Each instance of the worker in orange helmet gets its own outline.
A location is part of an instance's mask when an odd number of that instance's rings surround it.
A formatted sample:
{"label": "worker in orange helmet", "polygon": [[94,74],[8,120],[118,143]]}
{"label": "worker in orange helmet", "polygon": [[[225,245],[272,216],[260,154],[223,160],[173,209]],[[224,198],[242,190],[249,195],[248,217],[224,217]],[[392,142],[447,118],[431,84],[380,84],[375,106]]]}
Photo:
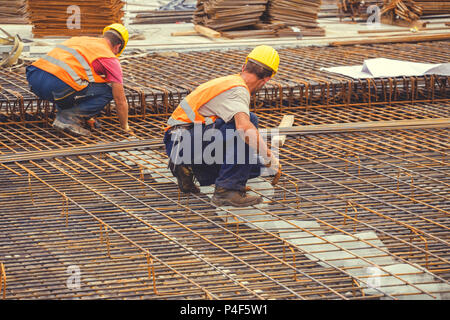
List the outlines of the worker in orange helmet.
{"label": "worker in orange helmet", "polygon": [[[241,73],[218,78],[202,84],[181,101],[168,120],[165,130],[164,142],[166,147],[166,152],[169,157],[169,168],[177,179],[179,189],[186,193],[197,193],[201,191],[194,181],[197,180],[201,186],[216,185],[212,201],[216,206],[226,206],[245,207],[259,204],[263,201],[260,196],[248,194],[247,181],[261,175],[261,170],[266,166],[271,167],[274,175],[280,168],[278,159],[274,156],[257,129],[258,125],[258,117],[249,111],[250,99],[251,95],[261,89],[277,72],[280,59],[276,50],[269,46],[261,45],[253,49],[246,59]],[[205,157],[212,148],[214,160],[209,162]],[[223,150],[215,149],[219,144]],[[230,134],[239,131],[238,135]]]}
{"label": "worker in orange helmet", "polygon": [[124,93],[122,69],[118,58],[124,50],[129,38],[128,30],[122,24],[114,23],[104,28],[102,37],[73,37],[58,45],[46,55],[27,67],[26,76],[32,92],[42,99],[54,102],[58,111],[52,126],[58,130],[65,131],[75,135],[88,136],[91,128],[100,126],[95,118],[113,98],[114,99],[121,128],[127,132],[131,132],[128,123],[128,104]]}

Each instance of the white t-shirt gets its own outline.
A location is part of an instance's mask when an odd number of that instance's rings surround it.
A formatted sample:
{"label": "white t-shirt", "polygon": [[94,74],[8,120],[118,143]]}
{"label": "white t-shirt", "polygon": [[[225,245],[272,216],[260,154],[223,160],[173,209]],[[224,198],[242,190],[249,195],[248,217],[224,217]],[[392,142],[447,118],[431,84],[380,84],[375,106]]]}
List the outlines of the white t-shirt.
{"label": "white t-shirt", "polygon": [[228,122],[233,119],[234,115],[240,112],[244,112],[249,116],[250,95],[249,91],[245,87],[239,86],[241,87],[234,87],[220,94],[199,108],[198,112],[203,116],[207,117],[212,116],[217,116],[226,122]]}

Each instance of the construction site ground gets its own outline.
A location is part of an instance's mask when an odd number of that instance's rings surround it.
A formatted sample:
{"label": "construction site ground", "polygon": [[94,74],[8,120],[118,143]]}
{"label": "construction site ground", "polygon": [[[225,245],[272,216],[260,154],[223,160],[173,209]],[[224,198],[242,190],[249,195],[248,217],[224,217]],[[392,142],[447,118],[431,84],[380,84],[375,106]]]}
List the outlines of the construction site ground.
{"label": "construction site ground", "polygon": [[[228,299],[450,299],[449,143],[450,93],[449,76],[430,76],[357,80],[323,71],[322,67],[361,64],[365,59],[379,57],[431,63],[447,63],[450,59],[450,41],[328,47],[328,43],[340,40],[370,39],[391,34],[359,34],[357,30],[368,30],[367,24],[340,22],[336,17],[319,20],[326,31],[326,37],[214,40],[199,36],[171,37],[171,32],[192,30],[193,24],[130,25],[130,35],[143,35],[145,40],[130,40],[122,60],[126,93],[130,109],[130,124],[136,135],[133,139],[121,132],[113,104],[98,118],[103,126],[87,138],[58,133],[51,126],[55,111],[51,103],[40,100],[29,91],[24,72],[25,64],[47,51],[62,39],[33,39],[29,25],[0,25],[8,32],[25,40],[24,64],[10,70],[0,70],[0,299]],[[167,165],[168,160],[162,145],[163,128],[171,112],[190,91],[207,80],[239,71],[249,49],[261,43],[278,47],[282,59],[279,73],[252,99],[251,110],[259,116],[261,128],[277,128],[285,115],[294,115],[294,129],[279,152],[284,173],[278,185],[273,188],[268,177],[257,178],[249,183],[254,193],[263,196],[263,204],[248,208],[216,207],[210,202],[214,187],[202,187],[200,195],[181,195]],[[68,279],[77,269],[82,277],[76,288],[70,287]],[[444,26],[448,19],[434,19],[430,27]],[[379,127],[383,121],[401,121],[394,127]],[[443,34],[449,30],[420,31],[416,34]],[[403,35],[405,28],[382,24],[381,29],[398,29]],[[335,125],[334,131],[320,132],[321,125]],[[363,127],[362,131],[349,129],[355,123]],[[305,134],[300,131],[301,127],[316,130]]]}
{"label": "construction site ground", "polygon": [[[321,27],[325,29],[326,33],[326,37],[306,37],[299,39],[292,37],[251,39],[253,38],[235,39],[228,39],[222,38],[216,39],[212,39],[202,36],[171,36],[172,32],[193,30],[193,23],[143,25],[135,24],[130,25],[130,30],[131,36],[143,35],[146,39],[138,40],[131,39],[124,54],[135,49],[142,49],[149,52],[160,51],[188,51],[218,49],[230,49],[247,48],[261,44],[266,44],[278,47],[313,46],[326,46],[331,42],[343,40],[353,40],[374,39],[374,37],[385,37],[396,33],[382,33],[362,34],[357,32],[361,30],[393,30],[397,29],[403,35],[413,34],[411,32],[403,32],[408,28],[382,24],[374,28],[370,27],[366,23],[362,21],[354,23],[348,18],[340,22],[338,18],[323,18],[318,20]],[[36,55],[45,54],[50,47],[45,44],[52,45],[61,41],[61,39],[49,38],[33,39],[31,25],[0,25],[3,29],[12,34],[18,34],[24,39],[29,39],[38,42],[25,47],[24,53],[30,52],[31,55]],[[441,27],[445,28],[445,24],[449,19],[443,18],[441,19],[431,19],[433,23],[428,26],[434,28]],[[415,34],[420,35],[450,33],[450,29],[437,30],[433,30],[416,32]]]}

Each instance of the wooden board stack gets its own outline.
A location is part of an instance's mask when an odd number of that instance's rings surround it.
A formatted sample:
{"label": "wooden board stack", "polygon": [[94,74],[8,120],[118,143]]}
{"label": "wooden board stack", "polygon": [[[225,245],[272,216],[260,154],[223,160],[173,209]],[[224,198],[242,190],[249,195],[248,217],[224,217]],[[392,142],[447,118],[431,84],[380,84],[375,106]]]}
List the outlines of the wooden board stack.
{"label": "wooden board stack", "polygon": [[270,23],[261,23],[254,24],[254,29],[250,30],[246,30],[226,31],[221,33],[223,37],[232,39],[249,37],[256,38],[284,37],[299,37],[303,35],[300,31],[290,28],[287,24],[282,22],[269,24]]}
{"label": "wooden board stack", "polygon": [[187,22],[191,22],[193,17],[194,12],[193,10],[173,11],[174,10],[168,11],[156,11],[139,11],[133,19],[131,24],[163,24],[168,23]]}
{"label": "wooden board stack", "polygon": [[194,15],[193,21],[195,24],[202,25],[217,31],[222,31],[235,29],[252,26],[260,22],[260,18],[266,8],[267,0],[199,0]]}
{"label": "wooden board stack", "polygon": [[197,25],[201,25],[220,32],[224,37],[231,38],[256,37],[288,37],[311,36],[323,36],[326,32],[321,28],[319,28],[316,21],[320,8],[321,0],[208,0],[198,0],[193,22]]}
{"label": "wooden board stack", "polygon": [[318,16],[319,18],[336,17],[338,16],[338,0],[322,0],[321,6],[320,9]]}
{"label": "wooden board stack", "polygon": [[433,0],[417,0],[413,2],[422,7],[424,16],[425,15],[435,15],[450,14],[450,1],[448,0],[439,1]]}
{"label": "wooden board stack", "polygon": [[265,15],[270,23],[284,23],[288,25],[300,28],[303,35],[312,36],[317,35],[321,36],[325,35],[325,31],[318,26],[317,19],[321,4],[321,0],[269,0],[267,11]]}
{"label": "wooden board stack", "polygon": [[27,0],[0,0],[0,19],[1,23],[8,24],[25,24],[28,22],[27,15]]}
{"label": "wooden board stack", "polygon": [[74,0],[68,3],[52,0],[33,0],[28,2],[29,17],[33,25],[33,33],[35,37],[62,36],[95,35],[100,35],[104,27],[109,24],[117,22],[121,23],[124,13],[122,10],[124,2],[120,0]]}

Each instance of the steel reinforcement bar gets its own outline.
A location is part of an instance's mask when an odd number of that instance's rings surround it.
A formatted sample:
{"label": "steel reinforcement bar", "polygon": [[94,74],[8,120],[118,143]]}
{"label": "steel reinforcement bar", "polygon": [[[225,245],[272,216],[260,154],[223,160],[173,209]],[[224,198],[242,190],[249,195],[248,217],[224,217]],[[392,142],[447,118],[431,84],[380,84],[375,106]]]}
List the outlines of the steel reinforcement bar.
{"label": "steel reinforcement bar", "polygon": [[[322,47],[308,47],[293,49],[280,49],[281,62],[279,74],[252,98],[252,109],[257,110],[317,106],[389,104],[401,101],[417,102],[422,101],[435,102],[449,99],[449,78],[444,76],[430,76],[356,80],[345,76],[322,71],[322,67],[362,64],[365,59],[381,57],[418,62],[445,63],[449,60],[450,42],[427,42],[415,44],[363,45],[342,48]],[[239,71],[248,52],[243,50],[231,50],[229,51],[217,51],[178,53],[172,56],[148,55],[140,55],[126,57],[122,60],[127,98],[131,108],[130,112],[132,116],[146,117],[151,114],[169,114],[185,96],[201,83],[219,76],[232,74]],[[39,100],[29,89],[26,81],[24,68],[13,70],[0,70],[0,121],[48,121],[54,117],[54,106],[47,101]],[[111,115],[111,105],[105,111],[105,115]]]}
{"label": "steel reinforcement bar", "polygon": [[[210,299],[362,299],[419,297],[435,299],[448,297],[450,273],[449,252],[448,128],[321,134],[289,137],[281,152],[284,174],[275,189],[264,178],[251,187],[265,198],[264,205],[245,209],[217,208],[210,203],[211,189],[206,189],[198,196],[180,194],[167,166],[164,149],[155,148],[90,155],[70,155],[47,159],[3,164],[0,168],[2,187],[0,193],[0,257],[6,277],[5,298],[105,298]],[[315,107],[294,109],[295,125],[449,117],[449,109],[446,103],[404,103],[385,106]],[[93,142],[112,143],[127,139],[118,129],[116,117],[103,117],[102,128],[92,138],[77,138],[61,135],[36,123],[0,125],[0,154],[90,146]],[[139,139],[162,137],[161,126],[167,117],[132,118],[131,123]],[[275,127],[284,112],[259,110],[261,127]],[[382,285],[374,288],[369,270],[376,269],[382,274]],[[70,281],[74,268],[80,271],[80,283]]]}

